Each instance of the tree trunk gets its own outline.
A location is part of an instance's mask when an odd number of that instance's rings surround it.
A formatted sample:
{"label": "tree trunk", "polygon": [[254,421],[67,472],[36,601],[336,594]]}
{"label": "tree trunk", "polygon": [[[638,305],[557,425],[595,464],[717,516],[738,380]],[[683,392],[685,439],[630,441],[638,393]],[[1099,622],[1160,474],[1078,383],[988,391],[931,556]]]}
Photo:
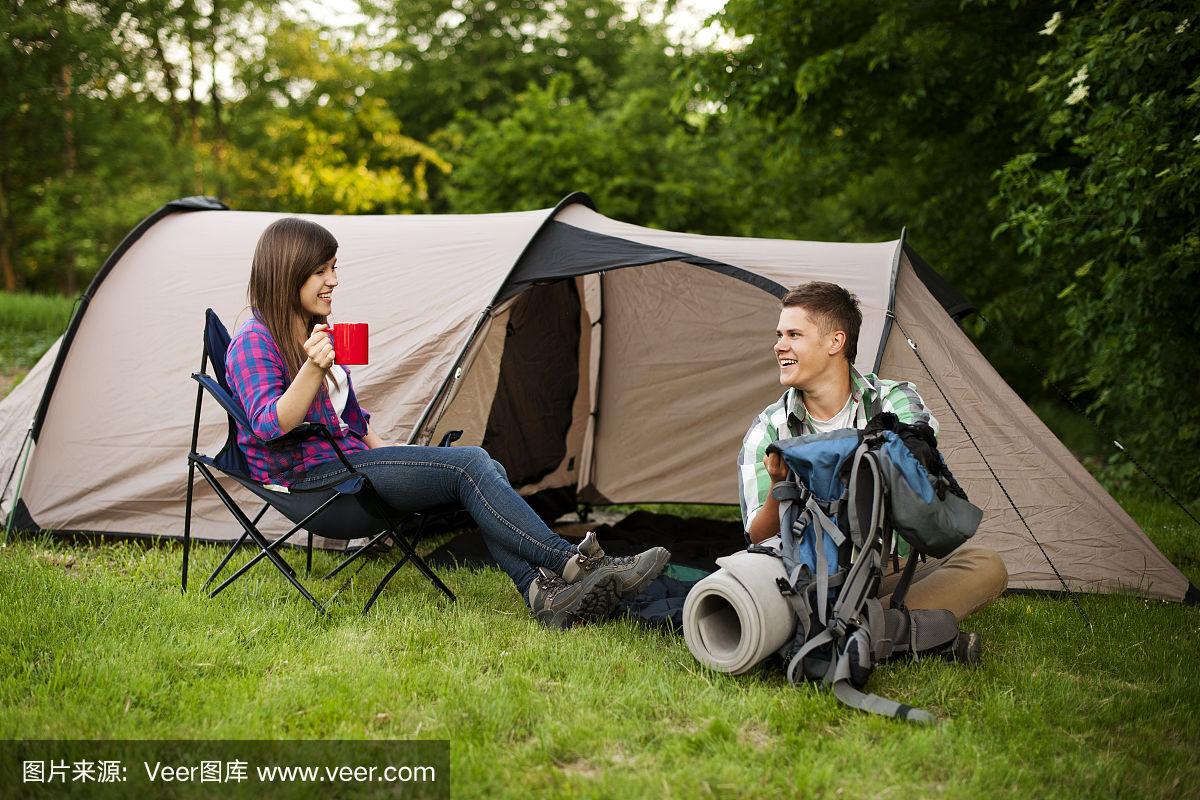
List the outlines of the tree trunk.
{"label": "tree trunk", "polygon": [[[64,164],[63,177],[68,186],[77,167],[77,152],[74,127],[74,111],[72,107],[72,67],[68,64],[63,64],[60,69],[60,82],[59,91],[60,103],[63,110],[63,142]],[[76,294],[77,286],[75,255],[74,249],[68,242],[63,255],[63,261],[65,272],[62,288],[67,295]]]}
{"label": "tree trunk", "polygon": [[200,150],[201,141],[200,130],[200,112],[196,89],[197,78],[196,49],[197,48],[194,7],[189,4],[186,26],[188,42],[189,68],[188,106],[194,169],[194,192],[198,195],[204,194],[203,165]]}
{"label": "tree trunk", "polygon": [[0,185],[0,266],[3,276],[4,290],[8,292],[15,292],[18,287],[16,272],[12,256],[11,240],[7,199],[7,189],[6,185]]}
{"label": "tree trunk", "polygon": [[77,153],[75,141],[74,122],[74,112],[71,106],[72,84],[72,67],[68,64],[63,64],[60,70],[60,102],[62,103],[64,124],[63,133],[65,175],[69,177],[73,174],[76,168]]}
{"label": "tree trunk", "polygon": [[216,170],[216,195],[221,196],[223,189],[222,181],[223,169],[222,171],[226,136],[224,122],[222,118],[223,107],[218,84],[218,55],[217,44],[221,23],[221,5],[219,0],[213,0],[209,28],[210,60],[210,76],[211,84],[210,97],[213,121],[213,157]]}
{"label": "tree trunk", "polygon": [[163,73],[164,82],[168,93],[167,108],[172,125],[173,135],[173,141],[178,145],[183,141],[183,121],[178,99],[179,81],[174,67],[166,56],[162,30],[156,26],[153,52]]}
{"label": "tree trunk", "polygon": [[16,291],[18,287],[16,272],[12,252],[12,237],[11,218],[8,199],[11,182],[9,176],[9,155],[7,151],[7,133],[0,135],[0,271],[2,271],[4,290],[10,292]]}

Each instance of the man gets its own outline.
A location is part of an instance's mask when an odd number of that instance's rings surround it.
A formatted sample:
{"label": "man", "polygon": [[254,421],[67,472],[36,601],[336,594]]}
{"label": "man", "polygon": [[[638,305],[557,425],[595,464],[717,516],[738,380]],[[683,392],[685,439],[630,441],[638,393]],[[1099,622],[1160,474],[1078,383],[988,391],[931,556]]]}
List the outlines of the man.
{"label": "man", "polygon": [[[904,423],[927,422],[937,433],[938,425],[911,383],[883,380],[872,374],[862,375],[853,366],[862,319],[857,298],[839,285],[813,281],[789,291],[783,299],[774,352],[779,367],[780,383],[787,388],[782,397],[758,416],[746,435],[738,461],[743,525],[752,544],[779,534],[779,505],[769,492],[773,483],[787,478],[788,469],[779,455],[765,453],[769,444],[783,438],[867,425],[870,405],[894,414]],[[996,599],[1007,586],[1007,571],[1000,557],[990,549],[966,544],[944,559],[931,559],[917,567],[905,603],[909,609],[949,609],[959,620]],[[884,576],[878,594],[886,607],[900,576],[895,570]]]}

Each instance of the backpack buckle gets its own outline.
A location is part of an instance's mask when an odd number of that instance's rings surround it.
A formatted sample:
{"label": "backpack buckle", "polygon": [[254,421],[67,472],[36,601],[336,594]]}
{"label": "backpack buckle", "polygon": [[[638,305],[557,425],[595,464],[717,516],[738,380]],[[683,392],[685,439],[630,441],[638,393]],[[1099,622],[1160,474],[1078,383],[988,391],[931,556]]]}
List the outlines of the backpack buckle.
{"label": "backpack buckle", "polygon": [[788,581],[785,577],[778,577],[775,581],[781,595],[786,596],[793,596],[797,593],[794,587]]}

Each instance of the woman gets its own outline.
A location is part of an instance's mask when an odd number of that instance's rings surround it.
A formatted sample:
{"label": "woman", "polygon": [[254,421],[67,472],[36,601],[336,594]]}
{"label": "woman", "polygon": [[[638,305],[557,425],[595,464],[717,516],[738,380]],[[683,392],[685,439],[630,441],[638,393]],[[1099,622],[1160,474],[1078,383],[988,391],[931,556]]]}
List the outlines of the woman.
{"label": "woman", "polygon": [[256,481],[307,490],[335,483],[349,474],[329,443],[320,437],[273,449],[262,443],[283,435],[305,421],[323,424],[331,431],[350,462],[366,476],[388,505],[405,512],[451,503],[461,504],[478,524],[490,553],[515,583],[537,620],[552,628],[607,618],[621,597],[631,597],[663,571],[670,553],[659,547],[629,558],[606,557],[591,533],[578,549],[551,531],[510,486],[502,467],[481,448],[389,446],[369,427],[369,414],[359,406],[348,370],[336,364],[327,322],[337,278],[337,240],[319,224],[297,218],[285,218],[270,224],[258,240],[247,293],[253,316],[236,334],[225,357],[230,384],[251,421],[251,431],[239,427],[238,440]]}

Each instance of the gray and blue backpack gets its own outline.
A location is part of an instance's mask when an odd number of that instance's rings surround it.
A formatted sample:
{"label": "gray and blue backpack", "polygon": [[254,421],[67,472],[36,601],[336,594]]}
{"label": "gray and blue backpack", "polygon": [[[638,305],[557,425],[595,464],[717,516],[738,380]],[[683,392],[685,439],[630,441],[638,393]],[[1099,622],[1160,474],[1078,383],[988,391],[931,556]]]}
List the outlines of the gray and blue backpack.
{"label": "gray and blue backpack", "polygon": [[[795,632],[779,651],[790,683],[812,679],[831,687],[839,700],[855,708],[917,722],[933,721],[928,712],[862,691],[876,663],[899,654],[916,655],[951,647],[958,636],[957,622],[947,610],[908,610],[903,603],[919,558],[947,556],[974,534],[983,516],[957,484],[937,449],[933,431],[926,424],[905,425],[889,412],[875,415],[863,431],[851,429],[779,440],[767,449],[781,455],[790,469],[788,478],[771,487],[780,504],[780,547],[751,546],[750,551],[767,553],[782,559],[785,575],[775,582],[796,615]],[[875,596],[888,558],[895,560],[902,544],[907,546],[909,557],[886,610]]]}

